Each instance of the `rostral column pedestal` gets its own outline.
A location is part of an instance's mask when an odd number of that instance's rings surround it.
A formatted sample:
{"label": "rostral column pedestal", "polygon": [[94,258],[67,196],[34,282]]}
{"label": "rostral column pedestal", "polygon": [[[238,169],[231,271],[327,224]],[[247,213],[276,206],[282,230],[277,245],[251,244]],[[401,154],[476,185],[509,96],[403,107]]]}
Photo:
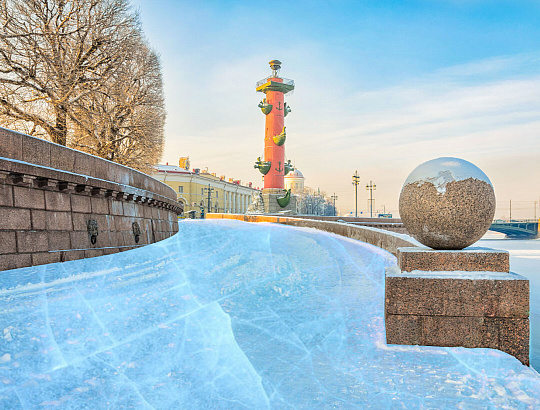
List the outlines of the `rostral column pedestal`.
{"label": "rostral column pedestal", "polygon": [[296,197],[291,194],[290,190],[284,190],[284,176],[294,169],[290,162],[285,160],[285,151],[286,129],[284,123],[284,119],[291,110],[284,100],[285,95],[294,90],[294,81],[279,77],[278,73],[281,67],[281,62],[273,59],[270,63],[272,75],[258,82],[255,90],[265,93],[266,97],[259,103],[259,107],[266,116],[264,154],[264,160],[258,159],[254,165],[264,176],[264,188],[262,194],[265,213],[276,213],[282,211],[296,211]]}

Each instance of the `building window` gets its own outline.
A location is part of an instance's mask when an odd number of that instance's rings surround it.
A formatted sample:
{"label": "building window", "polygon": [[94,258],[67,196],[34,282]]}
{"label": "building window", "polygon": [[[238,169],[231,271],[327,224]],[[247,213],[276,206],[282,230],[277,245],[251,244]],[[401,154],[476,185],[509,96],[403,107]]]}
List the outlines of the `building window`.
{"label": "building window", "polygon": [[201,188],[201,196],[205,197],[204,196],[204,188]]}
{"label": "building window", "polygon": [[178,192],[181,193],[183,193],[183,186],[179,186],[178,188]]}
{"label": "building window", "polygon": [[219,196],[219,191],[216,190],[216,198],[220,197]]}

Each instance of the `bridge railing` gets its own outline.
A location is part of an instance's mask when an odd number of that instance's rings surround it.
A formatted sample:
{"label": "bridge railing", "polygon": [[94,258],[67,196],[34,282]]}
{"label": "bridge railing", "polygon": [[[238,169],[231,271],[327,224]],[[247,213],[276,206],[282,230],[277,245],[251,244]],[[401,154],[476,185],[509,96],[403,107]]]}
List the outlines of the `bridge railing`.
{"label": "bridge railing", "polygon": [[502,220],[498,219],[500,220],[494,220],[492,224],[500,224],[519,223],[536,223],[540,222],[540,220],[538,219],[518,219],[506,220]]}

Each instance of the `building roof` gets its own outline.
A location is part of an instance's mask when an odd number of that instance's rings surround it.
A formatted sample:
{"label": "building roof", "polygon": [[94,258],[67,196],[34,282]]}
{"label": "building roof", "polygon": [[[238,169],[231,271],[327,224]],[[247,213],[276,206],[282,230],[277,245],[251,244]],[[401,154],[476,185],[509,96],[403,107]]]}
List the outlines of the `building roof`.
{"label": "building roof", "polygon": [[[238,186],[249,189],[256,190],[261,190],[257,187],[256,187],[250,182],[246,184],[242,184],[240,180],[234,180],[233,178],[229,178],[229,180],[225,180],[223,176],[217,176],[216,174],[208,172],[205,168],[200,170],[196,168],[192,170],[187,170],[181,167],[172,165],[165,164],[159,164],[154,166],[154,170],[156,173],[177,174],[188,175],[192,175],[197,177],[206,178],[214,181],[215,182],[223,183]],[[199,172],[195,172],[196,169]],[[252,184],[251,186],[248,184]]]}
{"label": "building roof", "polygon": [[304,178],[303,174],[297,169],[294,170],[289,172],[285,177],[286,178]]}
{"label": "building roof", "polygon": [[178,166],[168,165],[159,164],[154,167],[157,171],[177,173],[191,174],[194,172],[185,169]]}

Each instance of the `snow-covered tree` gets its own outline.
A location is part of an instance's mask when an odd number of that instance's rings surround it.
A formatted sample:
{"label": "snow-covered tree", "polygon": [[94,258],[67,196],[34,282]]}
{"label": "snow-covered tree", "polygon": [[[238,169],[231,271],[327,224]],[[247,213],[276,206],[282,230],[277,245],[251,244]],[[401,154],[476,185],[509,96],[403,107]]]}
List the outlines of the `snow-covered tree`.
{"label": "snow-covered tree", "polygon": [[163,139],[164,108],[159,59],[146,45],[137,14],[131,10],[128,0],[0,0],[0,125],[45,138],[60,144],[74,146],[115,161],[140,168],[156,162],[161,154]]}

